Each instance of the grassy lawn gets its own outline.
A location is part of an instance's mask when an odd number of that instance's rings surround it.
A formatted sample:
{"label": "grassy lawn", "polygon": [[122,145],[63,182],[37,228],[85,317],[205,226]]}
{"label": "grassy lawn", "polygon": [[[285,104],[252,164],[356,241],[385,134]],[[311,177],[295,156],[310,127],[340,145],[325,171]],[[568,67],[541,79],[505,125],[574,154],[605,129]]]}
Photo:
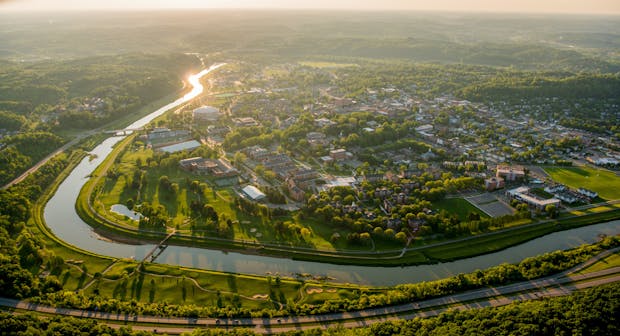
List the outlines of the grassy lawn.
{"label": "grassy lawn", "polygon": [[56,276],[62,285],[65,290],[71,290],[73,291],[78,290],[87,284],[92,279],[92,275],[83,272],[78,265],[73,265],[68,263],[62,266],[62,271]]}
{"label": "grassy lawn", "polygon": [[585,210],[574,210],[570,212],[570,214],[580,216],[580,215],[596,213],[611,211],[620,208],[620,204],[612,204],[610,205],[605,205],[587,209]]}
{"label": "grassy lawn", "polygon": [[425,254],[431,258],[438,260],[445,261],[453,260],[461,258],[474,256],[494,251],[518,244],[551,232],[556,230],[550,225],[532,227],[505,234],[494,236],[489,236],[479,237],[471,241],[467,241],[429,248],[424,250]]}
{"label": "grassy lawn", "polygon": [[[218,298],[217,291],[207,290],[197,286],[193,281],[188,278],[180,277],[170,277],[138,273],[116,280],[102,279],[87,289],[86,293],[93,293],[97,291],[104,297],[108,297],[123,300],[134,300],[144,302],[165,302],[181,304],[191,304],[211,306],[215,306]],[[245,298],[239,295],[238,303],[233,303],[236,293],[220,293],[223,305],[235,306],[238,305],[251,309],[274,308],[267,300],[254,300]]]}
{"label": "grassy lawn", "polygon": [[[349,246],[344,238],[334,242],[329,241],[335,230],[330,224],[315,219],[292,215],[270,218],[263,215],[251,215],[242,211],[235,206],[234,201],[237,193],[233,187],[211,187],[215,184],[207,181],[205,177],[186,172],[176,167],[166,168],[155,166],[146,168],[146,183],[141,192],[128,186],[137,161],[145,163],[153,154],[152,150],[130,144],[112,167],[118,174],[117,179],[101,178],[103,184],[94,204],[98,211],[110,219],[138,228],[139,223],[109,210],[113,204],[126,204],[128,199],[140,197],[136,204],[147,201],[154,205],[161,205],[165,207],[171,219],[169,226],[176,227],[181,234],[199,236],[217,236],[216,225],[203,218],[191,218],[190,204],[195,201],[201,201],[213,207],[220,217],[232,221],[230,237],[236,240],[252,241],[262,243],[276,243],[327,250],[346,249],[370,250],[371,246]],[[295,234],[280,234],[273,228],[276,221],[289,222],[310,230],[311,235],[303,237]],[[169,177],[170,182],[179,184],[179,191],[175,198],[159,188],[159,178],[164,175]],[[204,193],[197,193],[190,191],[188,181],[195,180],[204,184]],[[351,232],[346,229],[339,228],[337,232],[344,237]]]}
{"label": "grassy lawn", "polygon": [[617,253],[612,254],[601,260],[582,270],[577,273],[582,274],[590,273],[611,268],[620,266],[620,252],[615,252]]}
{"label": "grassy lawn", "polygon": [[433,203],[434,209],[442,210],[446,210],[447,212],[456,214],[459,218],[459,219],[463,221],[467,220],[467,217],[471,212],[479,214],[483,218],[489,217],[489,216],[474,206],[469,202],[462,198],[452,198],[450,199],[446,199]]}
{"label": "grassy lawn", "polygon": [[574,167],[558,168],[554,167],[552,168],[544,168],[546,172],[550,175],[553,180],[566,185],[572,188],[576,188],[583,187],[594,191],[598,193],[600,197],[609,200],[620,199],[620,177],[611,171],[586,167]]}
{"label": "grassy lawn", "polygon": [[[137,263],[130,261],[118,261],[104,276],[87,289],[85,293],[92,293],[99,292],[101,296],[127,300],[133,299],[144,302],[166,302],[182,304],[211,305],[216,306],[219,296],[224,305],[239,306],[251,309],[278,308],[272,301],[284,302],[288,300],[299,303],[321,303],[326,300],[356,297],[361,289],[378,293],[384,290],[376,288],[361,288],[356,286],[319,284],[314,282],[300,282],[287,279],[279,279],[275,276],[263,277],[222,273],[155,264],[145,264],[141,272],[137,272]],[[79,273],[72,278],[79,279]]]}

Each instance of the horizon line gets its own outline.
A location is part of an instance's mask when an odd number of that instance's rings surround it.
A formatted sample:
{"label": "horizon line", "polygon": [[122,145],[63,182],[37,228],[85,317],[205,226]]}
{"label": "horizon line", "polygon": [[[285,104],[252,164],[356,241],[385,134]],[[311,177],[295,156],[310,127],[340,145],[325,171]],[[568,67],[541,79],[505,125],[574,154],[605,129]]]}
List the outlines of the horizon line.
{"label": "horizon line", "polygon": [[305,8],[277,7],[260,8],[258,7],[182,7],[140,8],[115,8],[111,7],[89,8],[57,8],[59,9],[47,8],[44,9],[36,8],[27,9],[23,8],[4,8],[0,7],[0,13],[49,13],[112,12],[116,13],[121,12],[128,12],[132,13],[141,12],[159,12],[208,11],[233,11],[256,12],[281,11],[308,12],[334,12],[387,13],[435,13],[458,14],[505,14],[528,15],[561,15],[584,16],[590,15],[601,16],[620,16],[620,12],[607,12],[603,11],[581,12],[557,11],[516,11],[508,10],[504,11],[500,10],[453,10],[431,9],[403,9],[389,8],[385,9],[365,8],[354,9],[346,8],[315,8],[311,7]]}

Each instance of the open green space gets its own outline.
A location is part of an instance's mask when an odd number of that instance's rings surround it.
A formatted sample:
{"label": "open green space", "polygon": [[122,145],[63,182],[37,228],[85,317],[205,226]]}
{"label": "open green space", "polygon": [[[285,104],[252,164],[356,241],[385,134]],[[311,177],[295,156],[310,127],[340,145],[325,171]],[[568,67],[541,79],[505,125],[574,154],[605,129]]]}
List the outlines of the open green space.
{"label": "open green space", "polygon": [[551,179],[575,189],[582,187],[597,192],[601,198],[611,200],[620,199],[620,178],[614,172],[602,169],[598,169],[584,166],[585,167],[547,167],[543,169],[551,176]]}
{"label": "open green space", "polygon": [[[42,198],[33,204],[32,218],[28,223],[28,229],[38,240],[44,242],[47,251],[63,258],[65,263],[54,271],[53,275],[57,276],[64,289],[74,291],[83,290],[87,294],[98,294],[105,297],[146,302],[162,302],[204,305],[208,303],[214,306],[219,304],[244,307],[249,309],[278,308],[279,304],[272,301],[285,302],[289,299],[302,302],[309,300],[316,302],[349,296],[359,290],[358,286],[317,284],[310,281],[302,282],[286,279],[281,279],[277,276],[269,277],[252,276],[191,269],[187,268],[147,263],[140,269],[138,262],[127,259],[122,260],[98,255],[81,250],[58,239],[46,227],[43,220],[43,206],[53,193],[56,187],[81,159],[84,155],[73,158],[71,163],[59,177],[54,185],[50,186]],[[306,286],[322,286],[326,290],[321,293],[306,293],[302,298],[301,294]]]}
{"label": "open green space", "polygon": [[[271,216],[264,211],[254,214],[242,210],[234,204],[239,190],[235,187],[217,187],[215,182],[204,176],[193,174],[178,168],[178,158],[164,158],[169,162],[165,164],[144,166],[144,180],[142,188],[132,188],[130,184],[136,170],[137,162],[146,163],[154,157],[153,150],[136,144],[129,140],[119,146],[105,163],[92,175],[99,177],[99,190],[93,203],[95,210],[109,220],[121,223],[125,226],[140,229],[139,223],[119,214],[110,211],[111,206],[118,204],[126,204],[130,198],[137,204],[146,201],[155,206],[162,205],[170,218],[168,226],[176,229],[180,234],[197,237],[208,237],[229,238],[238,241],[261,243],[274,243],[326,250],[347,249],[369,250],[370,246],[350,247],[344,239],[332,242],[330,238],[334,232],[334,228],[325,222],[293,215]],[[194,202],[201,202],[213,208],[218,215],[220,223],[192,213],[191,207]],[[168,191],[163,189],[160,183],[161,176],[167,176],[169,181],[179,186],[178,192],[173,195]],[[294,229],[285,230],[276,228],[275,222],[281,222]],[[104,177],[110,169],[116,172],[117,178]],[[338,233],[345,237],[350,231],[339,227]],[[191,157],[194,153],[188,153],[180,158]],[[221,226],[222,219],[226,220],[228,226]],[[199,185],[199,190],[192,187],[193,182]],[[300,233],[305,228],[305,235]]]}
{"label": "open green space", "polygon": [[584,269],[578,272],[578,274],[583,274],[590,273],[607,269],[620,266],[620,251],[610,255],[604,258]]}
{"label": "open green space", "polygon": [[[434,247],[430,246],[421,250],[411,251],[399,258],[399,251],[390,250],[390,252],[379,253],[370,251],[366,254],[352,255],[343,251],[334,251],[334,246],[329,242],[331,249],[315,245],[321,252],[309,250],[299,250],[300,245],[293,245],[274,247],[252,238],[251,234],[271,227],[272,219],[260,215],[252,218],[233,206],[230,189],[217,190],[207,187],[202,197],[218,211],[234,220],[233,237],[244,237],[236,240],[225,241],[219,240],[215,241],[205,236],[196,234],[190,235],[182,234],[173,237],[171,241],[184,245],[199,246],[208,246],[214,248],[231,249],[253,253],[261,253],[297,259],[346,264],[381,265],[389,265],[422,264],[440,260],[453,260],[487,253],[518,244],[554,231],[616,219],[620,213],[616,210],[589,214],[581,217],[565,217],[558,221],[536,226],[529,226],[521,229],[489,235],[480,235],[464,242],[456,242]],[[466,214],[474,207],[463,199],[454,199],[442,204],[447,207],[458,207],[462,214]],[[129,230],[119,230],[139,240],[160,240],[162,236]],[[329,226],[319,222],[305,219],[308,225],[317,224],[312,228],[313,236],[333,232]],[[151,186],[144,189],[146,194],[150,193],[156,201],[160,202],[157,179],[146,183]],[[135,153],[127,151],[129,158],[118,160],[120,167],[124,164],[130,165],[137,158],[130,155],[141,155],[146,149],[135,149]],[[94,214],[86,215],[88,222],[118,232],[119,228],[99,220],[93,222]],[[178,180],[180,186],[187,177],[185,172],[166,170],[170,178]],[[88,192],[83,192],[78,203],[78,211],[83,210],[88,206],[79,206],[86,201]],[[93,174],[100,177],[107,169],[105,163]],[[281,220],[300,221],[299,216],[287,217]],[[191,193],[185,192],[184,202],[193,197]],[[377,241],[376,247],[388,249],[381,241]],[[187,203],[181,204],[171,204],[177,208],[188,207]],[[123,146],[119,145],[114,153],[123,152]],[[111,155],[107,162],[111,165],[116,155]],[[114,184],[101,189],[114,190]],[[180,233],[187,229],[180,224]],[[257,227],[256,231],[252,233],[251,227]],[[120,197],[109,202],[121,201]],[[182,214],[182,212],[169,211],[171,213]],[[166,206],[165,200],[159,204]],[[268,238],[275,236],[275,231],[272,236],[267,235]],[[94,183],[96,178],[88,183]]]}
{"label": "open green space", "polygon": [[[485,234],[465,240],[459,241],[437,246],[430,246],[414,252],[422,253],[431,260],[440,261],[450,261],[484,254],[503,249],[523,243],[530,240],[556,231],[566,230],[582,226],[613,220],[620,217],[620,211],[617,209],[605,212],[593,213],[577,217],[564,218],[539,224],[535,224],[522,227],[517,227],[504,231],[499,231],[494,234]],[[408,254],[406,254],[403,259],[407,258]]]}
{"label": "open green space", "polygon": [[460,220],[465,221],[467,220],[469,215],[472,213],[478,214],[482,218],[489,217],[489,216],[474,206],[468,201],[462,198],[448,198],[437,202],[433,202],[433,207],[439,210],[445,210],[450,213],[456,214]]}
{"label": "open green space", "polygon": [[273,301],[284,302],[288,299],[295,301],[302,285],[300,282],[270,278],[228,274],[152,264],[146,264],[141,268],[137,262],[122,261],[116,264],[86,290],[87,294],[98,294],[104,296],[124,300],[134,300],[144,302],[164,302],[213,306],[229,306],[242,307],[255,310],[277,308]]}

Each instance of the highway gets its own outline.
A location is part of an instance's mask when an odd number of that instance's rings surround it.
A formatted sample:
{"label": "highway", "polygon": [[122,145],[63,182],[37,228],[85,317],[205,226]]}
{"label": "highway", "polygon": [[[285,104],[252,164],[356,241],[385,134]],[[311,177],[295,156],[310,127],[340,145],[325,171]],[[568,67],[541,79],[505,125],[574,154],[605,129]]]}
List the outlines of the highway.
{"label": "highway", "polygon": [[271,333],[318,328],[327,328],[339,325],[347,327],[360,327],[383,321],[435,316],[449,309],[471,309],[505,305],[515,301],[519,301],[566,295],[578,290],[620,281],[620,266],[583,275],[574,273],[619,250],[619,248],[602,253],[586,262],[571,269],[546,278],[515,283],[503,286],[479,289],[436,298],[398,305],[367,309],[362,311],[293,317],[220,319],[212,318],[190,318],[143,316],[134,316],[129,314],[111,313],[74,309],[58,308],[5,298],[0,298],[0,306],[68,316],[99,319],[103,323],[115,327],[137,323],[142,324],[131,326],[136,330],[146,330],[177,334],[199,328],[251,328],[254,332],[267,334]]}

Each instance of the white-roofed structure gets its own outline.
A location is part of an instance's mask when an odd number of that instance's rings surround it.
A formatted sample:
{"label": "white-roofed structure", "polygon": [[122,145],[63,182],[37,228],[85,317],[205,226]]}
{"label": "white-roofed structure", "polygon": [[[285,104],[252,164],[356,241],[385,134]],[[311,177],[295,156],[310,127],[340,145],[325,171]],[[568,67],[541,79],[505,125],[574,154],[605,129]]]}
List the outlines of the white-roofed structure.
{"label": "white-roofed structure", "polygon": [[545,210],[546,206],[551,205],[558,207],[560,206],[560,200],[556,198],[544,199],[540,199],[536,197],[529,194],[530,190],[528,187],[524,186],[507,191],[507,195],[511,198],[516,199],[529,205],[530,206],[540,210]]}
{"label": "white-roofed structure", "polygon": [[221,114],[220,110],[218,108],[211,106],[203,106],[193,110],[193,116],[194,120],[199,121],[214,121],[218,120]]}
{"label": "white-roofed structure", "polygon": [[257,188],[251,185],[248,185],[242,189],[243,193],[252,200],[255,201],[259,201],[267,197],[266,196],[266,195]]}
{"label": "white-roofed structure", "polygon": [[172,145],[166,146],[159,148],[160,151],[162,151],[170,153],[178,152],[179,151],[193,149],[201,146],[201,145],[198,141],[194,140],[178,143]]}

